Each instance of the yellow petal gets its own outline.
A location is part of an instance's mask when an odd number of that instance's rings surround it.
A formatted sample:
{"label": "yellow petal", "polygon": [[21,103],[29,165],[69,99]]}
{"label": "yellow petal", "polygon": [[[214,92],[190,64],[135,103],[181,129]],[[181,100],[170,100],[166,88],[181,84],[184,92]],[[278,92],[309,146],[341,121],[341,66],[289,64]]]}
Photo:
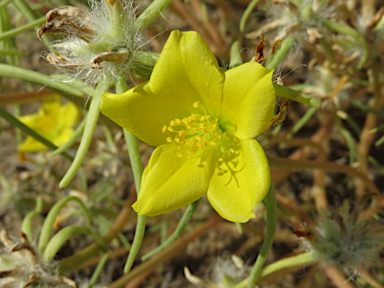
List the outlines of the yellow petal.
{"label": "yellow petal", "polygon": [[270,183],[270,174],[268,162],[263,150],[257,141],[253,139],[248,140],[244,140],[233,137],[225,145],[221,151],[214,154],[212,165],[213,173],[207,194],[208,199],[216,211],[224,218],[230,221],[244,223],[254,216],[253,208],[257,204],[262,201],[268,191]]}
{"label": "yellow petal", "polygon": [[273,71],[263,67],[258,63],[250,62],[229,70],[225,73],[224,92],[222,108],[222,113],[220,117],[220,123],[224,130],[237,137],[243,139],[248,139],[253,138],[263,132],[267,127],[274,111],[276,100],[275,92],[271,78]]}
{"label": "yellow petal", "polygon": [[47,147],[43,144],[32,137],[30,136],[28,136],[24,141],[18,148],[18,151],[23,152],[37,152],[44,151],[48,150],[48,147]]}
{"label": "yellow petal", "polygon": [[156,148],[151,158],[148,166],[144,171],[141,189],[138,200],[132,207],[141,215],[153,216],[169,212],[185,206],[204,196],[208,189],[211,153],[205,153],[202,157],[198,157],[189,159],[186,157],[181,158],[176,156],[177,152],[175,144],[165,144]]}
{"label": "yellow petal", "polygon": [[79,121],[81,117],[81,113],[79,107],[74,104],[73,102],[69,102],[64,105],[60,108],[62,126],[65,127],[72,127]]}
{"label": "yellow petal", "polygon": [[167,143],[166,138],[172,135],[167,133],[163,134],[162,129],[164,125],[168,125],[171,120],[187,117],[192,113],[200,112],[193,108],[193,103],[199,100],[213,117],[219,114],[224,76],[218,69],[218,65],[216,59],[203,39],[195,32],[187,32],[173,31],[164,47],[159,59],[152,73],[151,80],[121,94],[105,94],[102,99],[101,108],[102,113],[133,134],[145,142],[153,146],[157,146]]}
{"label": "yellow petal", "polygon": [[[53,143],[57,146],[63,145],[72,135],[74,131],[71,127],[80,119],[80,112],[77,106],[71,102],[64,105],[61,102],[60,97],[56,96],[44,100],[42,105],[38,112],[28,115],[20,117],[19,120],[25,124],[30,128]],[[35,152],[47,150],[47,147],[31,137],[27,137],[25,141],[18,147],[19,151],[24,152]]]}

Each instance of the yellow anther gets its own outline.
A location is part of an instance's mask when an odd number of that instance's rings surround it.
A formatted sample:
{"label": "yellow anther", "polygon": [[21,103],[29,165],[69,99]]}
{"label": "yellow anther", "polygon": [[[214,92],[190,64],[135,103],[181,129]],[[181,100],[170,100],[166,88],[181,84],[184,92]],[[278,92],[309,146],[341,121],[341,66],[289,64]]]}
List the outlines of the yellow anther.
{"label": "yellow anther", "polygon": [[178,133],[179,137],[183,139],[185,138],[186,134],[185,130],[180,130]]}
{"label": "yellow anther", "polygon": [[187,156],[189,159],[197,153],[206,149],[210,149],[210,147],[217,147],[221,138],[224,138],[226,134],[222,132],[218,123],[218,118],[213,119],[207,112],[206,108],[198,102],[193,103],[193,107],[201,110],[203,112],[197,113],[193,113],[187,117],[181,119],[177,118],[169,122],[171,124],[163,126],[163,133],[169,131],[177,134],[173,138],[169,137],[167,138],[167,142],[175,144],[178,152],[177,157]]}

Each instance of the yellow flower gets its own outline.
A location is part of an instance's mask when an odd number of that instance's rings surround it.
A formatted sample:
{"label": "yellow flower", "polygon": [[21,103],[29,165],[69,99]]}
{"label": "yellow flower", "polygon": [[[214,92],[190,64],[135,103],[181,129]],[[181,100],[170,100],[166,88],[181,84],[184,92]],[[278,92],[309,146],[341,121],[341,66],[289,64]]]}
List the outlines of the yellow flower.
{"label": "yellow flower", "polygon": [[175,210],[191,203],[206,194],[213,207],[223,218],[235,222],[246,222],[249,218],[254,217],[253,207],[265,197],[270,185],[270,175],[268,163],[263,150],[254,137],[265,131],[273,114],[276,98],[271,78],[273,72],[254,62],[247,63],[221,73],[216,59],[203,39],[195,32],[187,32],[173,31],[170,36],[153,71],[150,80],[122,94],[105,94],[102,99],[101,110],[105,115],[142,140],[156,148],[143,175],[141,190],[137,201],[132,207],[141,215],[154,216]]}
{"label": "yellow flower", "polygon": [[[57,146],[63,145],[73,135],[74,131],[71,127],[75,125],[80,119],[80,112],[76,105],[71,102],[69,102],[63,106],[59,96],[51,97],[43,101],[43,104],[37,113],[32,114],[20,117],[19,120],[33,130],[50,141]],[[29,135],[22,144],[17,148],[21,152],[34,152],[43,151],[48,149],[45,145],[36,140]]]}

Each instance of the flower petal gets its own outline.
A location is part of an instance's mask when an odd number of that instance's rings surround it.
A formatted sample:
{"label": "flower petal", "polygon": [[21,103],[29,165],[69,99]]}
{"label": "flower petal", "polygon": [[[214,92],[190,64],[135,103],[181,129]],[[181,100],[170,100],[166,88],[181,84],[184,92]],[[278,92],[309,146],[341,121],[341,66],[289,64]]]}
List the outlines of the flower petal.
{"label": "flower petal", "polygon": [[197,112],[193,107],[193,102],[200,101],[206,107],[212,116],[218,115],[221,104],[224,74],[219,71],[216,59],[207,45],[200,35],[195,32],[187,32],[173,31],[164,47],[159,59],[155,66],[150,80],[122,94],[105,94],[102,99],[101,108],[102,113],[145,142],[153,146],[157,146],[167,143],[166,138],[173,135],[167,133],[163,134],[162,129],[164,125],[169,125],[170,121],[176,118],[183,118]]}
{"label": "flower petal", "polygon": [[211,179],[207,196],[211,204],[218,213],[224,218],[230,221],[244,223],[254,216],[253,207],[262,201],[268,191],[270,183],[270,174],[268,162],[263,150],[257,141],[253,139],[247,140],[239,139],[234,137],[226,143],[225,148],[219,153],[215,153],[213,157],[212,168],[213,173]]}
{"label": "flower petal", "polygon": [[271,78],[273,71],[263,67],[258,63],[250,62],[229,70],[225,73],[225,77],[223,97],[222,112],[220,119],[220,123],[224,130],[237,137],[243,139],[248,139],[253,138],[263,132],[267,127],[275,109],[276,97]]}
{"label": "flower petal", "polygon": [[141,188],[137,202],[132,207],[141,215],[153,216],[169,212],[185,206],[195,201],[205,195],[208,189],[209,178],[212,153],[207,151],[200,157],[196,157],[189,159],[186,157],[181,158],[176,156],[178,152],[175,144],[165,144],[156,148],[151,158],[148,166],[144,171]]}

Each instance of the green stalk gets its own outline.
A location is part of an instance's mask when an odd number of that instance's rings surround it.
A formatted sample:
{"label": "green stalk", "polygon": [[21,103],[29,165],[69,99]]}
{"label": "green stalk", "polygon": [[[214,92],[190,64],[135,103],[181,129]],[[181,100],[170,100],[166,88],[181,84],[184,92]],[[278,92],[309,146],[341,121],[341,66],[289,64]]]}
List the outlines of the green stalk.
{"label": "green stalk", "polygon": [[343,24],[326,20],[321,24],[325,27],[330,30],[343,34],[347,35],[351,37],[358,43],[362,46],[363,50],[362,56],[360,60],[353,71],[351,71],[351,74],[362,68],[367,60],[369,55],[369,48],[368,44],[363,36],[356,30],[351,27],[347,26]]}
{"label": "green stalk", "polygon": [[[27,18],[29,22],[33,22],[38,19],[37,18],[34,12],[27,3],[23,0],[14,0],[13,4],[14,4],[17,9]],[[44,45],[49,48],[50,46],[50,42],[48,37],[46,36],[48,35],[43,35],[42,37]],[[40,24],[36,24],[36,29],[37,31],[40,27],[45,21],[44,22]]]}
{"label": "green stalk", "polygon": [[294,134],[295,134],[310,120],[317,110],[317,108],[312,107],[307,110],[307,111],[304,115],[294,126],[292,130],[287,136],[287,138],[292,138]]}
{"label": "green stalk", "polygon": [[[140,153],[138,145],[138,139],[133,135],[124,129],[123,130],[126,141],[127,146],[130,159],[136,187],[137,194],[139,194],[141,187],[141,181],[143,170]],[[138,218],[136,227],[135,234],[132,244],[124,269],[125,273],[129,272],[133,264],[141,245],[145,232],[146,216],[141,214]],[[116,81],[116,93],[122,93],[128,90],[125,78],[119,77]]]}
{"label": "green stalk", "polygon": [[83,97],[87,95],[92,93],[92,89],[84,88],[64,83],[58,80],[44,74],[27,69],[22,68],[0,63],[0,77],[6,77],[19,79],[34,83],[39,84],[45,87],[49,88],[54,91],[57,90],[79,97]]}
{"label": "green stalk", "polygon": [[[297,266],[308,265],[317,260],[312,256],[313,255],[309,252],[305,253],[304,253],[280,260],[273,263],[265,267],[261,272],[260,278],[263,278],[271,274],[281,270],[284,269]],[[232,288],[246,288],[248,282],[248,278],[247,278]]]}
{"label": "green stalk", "polygon": [[33,227],[32,223],[33,219],[41,213],[43,206],[43,201],[41,197],[38,197],[36,200],[36,204],[35,209],[27,214],[24,218],[22,222],[21,231],[27,236],[28,240],[32,243],[34,238],[33,237]]}
{"label": "green stalk", "polygon": [[201,198],[194,202],[189,205],[188,206],[177,227],[171,236],[158,247],[152,251],[144,255],[140,260],[144,261],[162,251],[176,240],[182,233],[184,229],[192,217],[198,206],[201,200]]}
{"label": "green stalk", "polygon": [[244,32],[245,25],[247,20],[249,16],[260,0],[252,0],[247,7],[245,11],[242,16],[241,20],[240,21],[240,31],[243,32]]}
{"label": "green stalk", "polygon": [[136,20],[134,24],[136,26],[137,30],[141,30],[148,26],[172,1],[173,0],[154,0],[145,10]]}
{"label": "green stalk", "polygon": [[[9,122],[10,124],[19,129],[24,133],[32,137],[46,146],[51,149],[56,150],[58,147],[44,137],[37,133],[32,129],[27,126],[11,114],[7,112],[4,108],[0,107],[0,118],[3,118]],[[73,157],[68,154],[65,152],[63,152],[62,155],[65,158],[71,161],[73,161]]]}
{"label": "green stalk", "polygon": [[154,67],[158,60],[160,56],[160,53],[143,51],[137,51],[135,56],[135,60],[133,60],[139,64],[147,66]]}
{"label": "green stalk", "polygon": [[48,244],[44,252],[44,256],[45,260],[49,261],[53,259],[56,254],[65,242],[71,237],[78,234],[85,234],[90,236],[94,238],[98,243],[104,247],[104,249],[108,249],[108,247],[102,238],[89,227],[81,226],[69,226],[64,228],[54,235],[51,240]]}
{"label": "green stalk", "polygon": [[321,100],[313,97],[309,95],[300,93],[288,87],[273,83],[274,88],[277,95],[281,97],[289,99],[315,108],[319,108],[321,104]]}
{"label": "green stalk", "polygon": [[96,283],[102,271],[102,270],[106,263],[111,252],[112,251],[109,251],[103,255],[101,259],[93,273],[91,278],[89,282],[88,288],[92,288]]}
{"label": "green stalk", "polygon": [[288,53],[292,47],[293,44],[295,43],[296,39],[295,37],[287,37],[282,41],[280,49],[276,51],[276,53],[269,58],[267,59],[266,68],[273,69],[274,69],[280,64],[283,59]]}
{"label": "green stalk", "polygon": [[72,179],[81,165],[84,159],[89,147],[93,137],[94,131],[96,127],[100,112],[100,107],[101,97],[103,93],[105,93],[108,88],[108,83],[99,83],[99,84],[94,92],[88,113],[83,135],[78,149],[75,158],[67,172],[59,184],[60,188],[66,187]]}
{"label": "green stalk", "polygon": [[137,220],[136,231],[135,229],[135,234],[130,251],[129,252],[127,260],[124,267],[124,272],[125,274],[129,272],[133,265],[135,259],[140,248],[145,232],[145,228],[146,220],[147,216],[143,215],[140,215]]}
{"label": "green stalk", "polygon": [[38,248],[40,252],[44,252],[48,244],[53,228],[54,223],[57,217],[64,206],[70,201],[74,201],[78,203],[83,211],[86,219],[87,224],[89,227],[91,226],[90,217],[87,209],[85,205],[80,198],[79,198],[72,196],[68,196],[64,198],[63,198],[52,207],[45,220],[43,224],[43,226],[41,230],[41,234],[39,240],[39,246]]}
{"label": "green stalk", "polygon": [[41,25],[46,22],[46,20],[45,16],[40,18],[39,18],[36,20],[25,25],[8,31],[0,34],[0,41],[6,40],[7,39],[12,38],[20,34],[33,28],[37,25]]}
{"label": "green stalk", "polygon": [[240,45],[239,41],[235,41],[231,46],[230,53],[230,60],[229,67],[232,68],[233,68],[243,63],[240,53]]}
{"label": "green stalk", "polygon": [[1,2],[0,5],[0,9],[1,9],[10,3],[14,1],[15,0],[5,0]]}
{"label": "green stalk", "polygon": [[[0,53],[0,57],[11,56],[23,56],[28,55],[25,52],[17,50],[1,50]],[[0,37],[2,36],[1,34]]]}
{"label": "green stalk", "polygon": [[63,153],[65,151],[71,147],[81,135],[83,132],[85,127],[87,114],[81,123],[77,128],[73,134],[67,142],[57,149],[52,152],[49,156],[52,156]]}
{"label": "green stalk", "polygon": [[271,179],[270,187],[267,195],[265,199],[266,201],[266,216],[267,228],[265,238],[260,252],[252,269],[248,282],[248,288],[252,288],[255,287],[256,281],[260,278],[262,267],[264,264],[269,251],[273,243],[274,237],[276,231],[277,223],[277,209],[275,192],[274,185]]}

